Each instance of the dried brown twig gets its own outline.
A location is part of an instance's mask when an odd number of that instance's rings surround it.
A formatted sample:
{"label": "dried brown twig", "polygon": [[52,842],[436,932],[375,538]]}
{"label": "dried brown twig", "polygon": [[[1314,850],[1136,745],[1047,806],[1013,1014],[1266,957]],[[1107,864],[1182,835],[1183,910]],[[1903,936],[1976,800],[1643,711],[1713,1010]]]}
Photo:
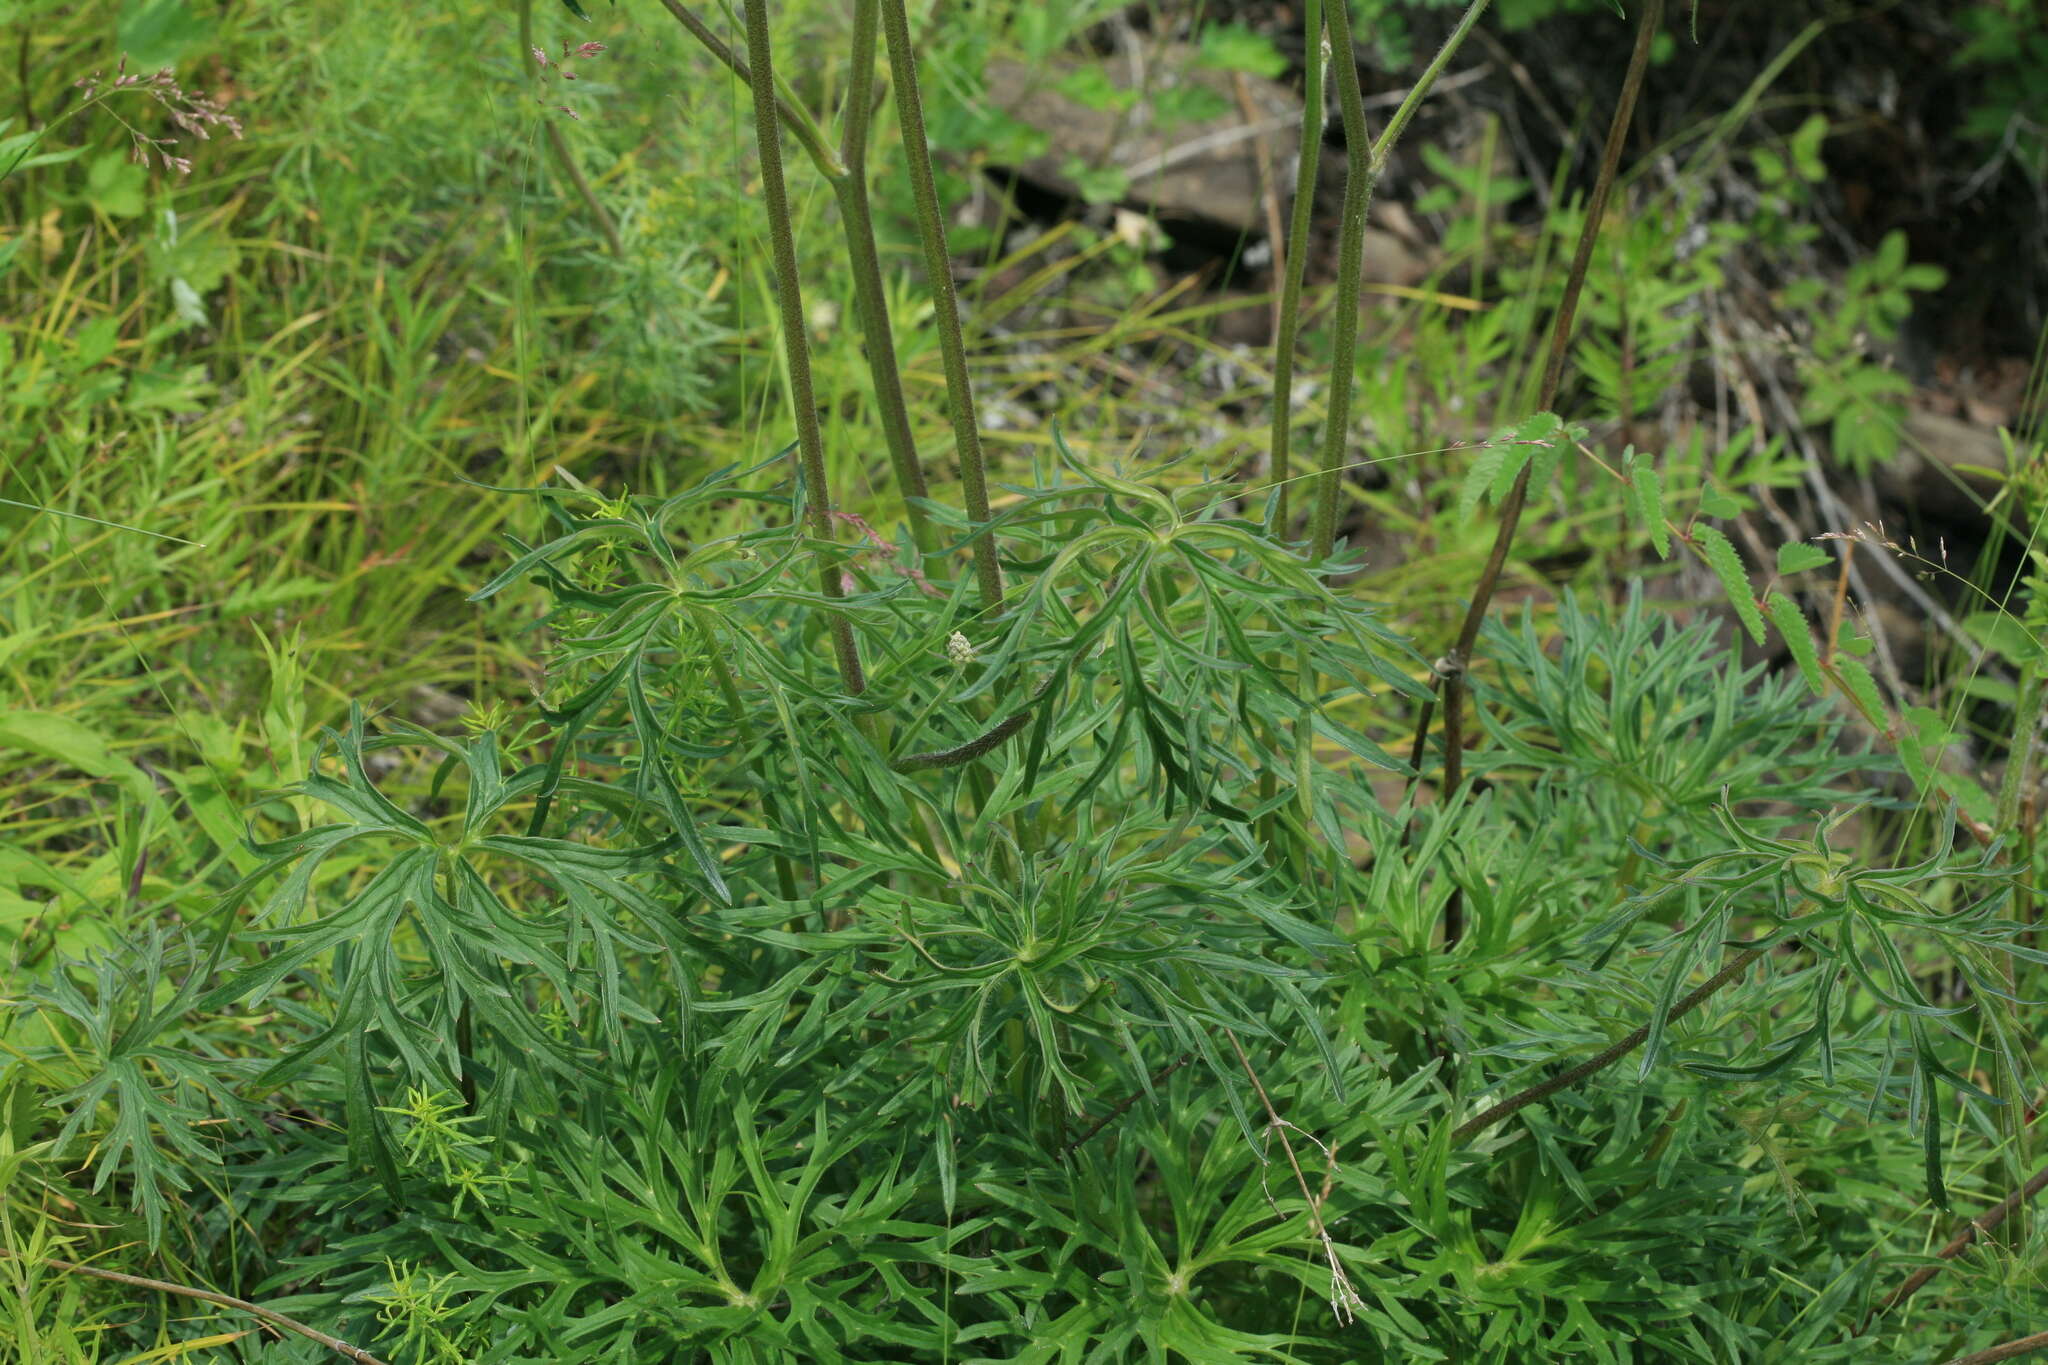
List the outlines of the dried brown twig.
{"label": "dried brown twig", "polygon": [[2022,1186],[1996,1205],[1966,1223],[1937,1254],[1936,1261],[1915,1271],[1865,1321],[1863,1330],[1867,1330],[1872,1320],[1895,1307],[1918,1291],[1952,1260],[1974,1243],[1978,1237],[1992,1232],[2022,1205],[2048,1186],[2048,1167],[2044,1167]]}
{"label": "dried brown twig", "polygon": [[1296,1127],[1282,1119],[1234,1033],[1226,1029],[1224,1033],[1264,1107],[1270,1130],[1277,1135],[1305,1202],[1310,1226],[1321,1247],[1332,1276],[1330,1303],[1340,1325],[1351,1323],[1365,1305],[1352,1285],[1337,1256],[1334,1242],[1322,1217],[1322,1201],[1311,1191],[1288,1133]]}

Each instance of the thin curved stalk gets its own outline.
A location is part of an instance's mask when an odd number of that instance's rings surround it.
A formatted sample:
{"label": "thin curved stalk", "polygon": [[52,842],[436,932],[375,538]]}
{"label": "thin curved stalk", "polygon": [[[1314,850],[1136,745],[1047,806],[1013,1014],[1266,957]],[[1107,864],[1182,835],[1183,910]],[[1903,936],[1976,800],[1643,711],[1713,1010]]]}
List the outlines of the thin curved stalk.
{"label": "thin curved stalk", "polygon": [[1323,130],[1324,35],[1323,0],[1307,0],[1305,11],[1306,61],[1304,76],[1303,111],[1295,189],[1286,244],[1279,320],[1275,342],[1269,477],[1278,482],[1275,522],[1285,536],[1291,520],[1291,453],[1293,376],[1309,235],[1312,225]]}
{"label": "thin curved stalk", "polygon": [[[818,168],[830,178],[844,173],[844,168],[816,122],[802,106],[777,89],[772,67],[768,67],[769,84],[782,124],[789,129]],[[715,34],[694,12],[677,0],[661,0],[662,4],[696,41],[751,89],[754,84],[749,65]]]}
{"label": "thin curved stalk", "polygon": [[118,1272],[48,1256],[42,1264],[67,1273],[83,1275],[122,1285],[176,1295],[239,1311],[255,1318],[273,1328],[291,1332],[319,1344],[360,1365],[386,1365],[380,1358],[365,1350],[288,1316],[249,1301],[202,1288]]}
{"label": "thin curved stalk", "polygon": [[1991,1365],[2006,1360],[2048,1349],[2048,1330],[2008,1341],[1981,1351],[1954,1358],[1946,1365]]}
{"label": "thin curved stalk", "polygon": [[[1597,241],[1618,167],[1623,145],[1644,80],[1652,42],[1662,17],[1663,0],[1648,0],[1641,13],[1634,48],[1608,134],[1601,163],[1554,324],[1549,353],[1538,396],[1537,409],[1547,411],[1554,405],[1593,248]],[[1517,531],[1534,462],[1525,462],[1502,503],[1496,538],[1465,615],[1455,646],[1437,664],[1443,710],[1445,762],[1442,792],[1453,795],[1462,784],[1462,698],[1464,674]],[[1449,948],[1463,935],[1462,893],[1454,889],[1445,910],[1444,941]],[[1411,748],[1419,772],[1433,703],[1425,702]]]}
{"label": "thin curved stalk", "polygon": [[[882,0],[881,19],[893,76],[894,96],[913,192],[921,242],[933,298],[966,510],[971,521],[984,526],[990,519],[985,467],[954,287],[920,99],[915,60],[903,0]],[[993,535],[984,528],[974,538],[974,554],[983,608],[999,611],[1003,600],[1003,586]]]}
{"label": "thin curved stalk", "polygon": [[1475,0],[1412,88],[1376,144],[1368,141],[1347,3],[1331,3],[1327,10],[1338,98],[1346,138],[1347,172],[1340,232],[1334,349],[1325,430],[1310,529],[1311,555],[1318,563],[1327,559],[1333,550],[1338,501],[1348,441],[1362,280],[1364,232],[1374,192],[1396,142],[1435,83],[1491,1]]}
{"label": "thin curved stalk", "polygon": [[881,270],[868,191],[866,162],[872,115],[875,106],[874,85],[878,33],[877,0],[855,0],[852,48],[853,72],[846,100],[840,147],[841,174],[829,178],[840,209],[858,320],[862,330],[873,393],[898,489],[904,499],[913,543],[927,557],[939,549],[936,536],[920,500],[929,498],[929,489],[916,451],[894,346],[893,330]]}
{"label": "thin curved stalk", "polygon": [[[766,0],[745,0],[748,58],[761,79],[748,81],[754,102],[764,201],[777,280],[777,295],[788,367],[801,470],[806,487],[806,508],[812,534],[820,543],[834,540],[835,532],[812,381],[807,331],[780,148],[778,101],[775,96]],[[850,694],[864,691],[865,682],[850,619],[834,610],[828,622],[841,677]],[[833,556],[821,549],[819,559],[820,588],[829,600],[843,597],[838,564]]]}
{"label": "thin curved stalk", "polygon": [[[1454,1145],[1462,1145],[1521,1110],[1577,1085],[1633,1052],[1647,1040],[1652,1027],[1646,1023],[1593,1057],[1556,1077],[1528,1088],[1461,1124],[1450,1136]],[[1682,1017],[1738,977],[1763,955],[1763,949],[1753,947],[1737,955],[1712,977],[1676,1002],[1666,1016],[1666,1022]]]}
{"label": "thin curved stalk", "polygon": [[[1871,1314],[1871,1319],[1890,1310],[1909,1298],[1933,1278],[1945,1265],[1971,1246],[1982,1235],[1988,1235],[2018,1209],[2048,1186],[2048,1167],[2044,1167],[2024,1184],[1999,1203],[1966,1223],[1936,1255],[1936,1261],[1915,1271]],[[1868,1330],[1871,1321],[1867,1318],[1861,1330]]]}

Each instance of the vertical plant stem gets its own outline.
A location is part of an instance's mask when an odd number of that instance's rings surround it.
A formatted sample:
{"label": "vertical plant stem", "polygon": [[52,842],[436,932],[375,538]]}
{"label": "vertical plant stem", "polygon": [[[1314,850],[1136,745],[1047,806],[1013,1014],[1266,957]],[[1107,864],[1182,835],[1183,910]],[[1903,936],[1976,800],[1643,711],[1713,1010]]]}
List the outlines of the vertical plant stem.
{"label": "vertical plant stem", "polygon": [[1349,408],[1355,377],[1355,355],[1362,276],[1364,230],[1377,178],[1367,135],[1347,0],[1331,0],[1326,9],[1332,50],[1332,68],[1345,135],[1347,168],[1340,226],[1334,348],[1327,400],[1325,429],[1310,526],[1311,559],[1319,564],[1328,559],[1333,549],[1342,466],[1348,444]]}
{"label": "vertical plant stem", "polygon": [[[820,542],[833,541],[835,530],[812,383],[806,319],[802,303],[791,216],[784,182],[766,0],[745,0],[748,57],[757,78],[749,82],[754,101],[764,201],[777,280],[777,295],[786,352],[802,479],[806,487],[806,510],[812,535]],[[859,694],[866,686],[850,619],[835,610],[829,616],[829,629],[843,682],[849,693]],[[821,592],[830,600],[843,596],[837,559],[821,547],[819,569]]]}
{"label": "vertical plant stem", "polygon": [[915,500],[928,498],[929,490],[915,446],[905,401],[875,236],[868,189],[867,155],[873,109],[878,22],[877,0],[854,0],[853,67],[842,124],[840,150],[841,172],[829,178],[839,205],[858,318],[864,339],[873,392],[899,493],[905,500],[911,535],[921,554],[929,556],[939,548],[926,512]]}
{"label": "vertical plant stem", "polygon": [[1311,557],[1319,563],[1331,555],[1348,437],[1362,281],[1364,233],[1374,191],[1396,144],[1431,89],[1491,1],[1475,0],[1411,89],[1376,143],[1368,143],[1347,3],[1330,3],[1327,12],[1339,105],[1345,131],[1347,172],[1340,232],[1334,350],[1325,431],[1310,530]]}
{"label": "vertical plant stem", "polygon": [[[874,79],[877,15],[874,0],[856,0],[852,81],[843,124],[840,154],[835,157],[811,115],[779,92],[776,103],[782,119],[830,185],[838,203],[855,291],[855,305],[886,445],[915,543],[925,555],[936,552],[938,538],[925,510],[909,500],[928,498],[929,488],[912,437],[873,225],[865,166],[874,106]],[[677,0],[662,0],[663,4],[693,38],[751,89],[753,82],[750,66],[709,30],[698,15]]]}
{"label": "vertical plant stem", "polygon": [[[1640,15],[1636,39],[1557,314],[1537,402],[1539,410],[1549,410],[1555,401],[1592,252],[1600,233],[1624,143],[1644,80],[1652,41],[1661,21],[1664,0],[1646,0]],[[1437,665],[1443,712],[1445,763],[1441,793],[1448,798],[1462,785],[1462,698],[1464,674],[1514,539],[1527,496],[1530,472],[1535,461],[1524,463],[1501,507],[1496,538],[1477,584],[1454,646]],[[1462,894],[1454,889],[1445,910],[1444,941],[1447,948],[1456,944],[1464,934]],[[1424,747],[1431,707],[1425,704],[1411,751],[1419,757]]]}
{"label": "vertical plant stem", "polygon": [[1325,32],[1321,0],[1306,0],[1304,29],[1306,42],[1302,122],[1294,193],[1282,270],[1283,280],[1278,323],[1275,336],[1273,408],[1268,476],[1278,482],[1275,523],[1285,537],[1291,524],[1291,477],[1292,391],[1304,279],[1322,143]]}
{"label": "vertical plant stem", "polygon": [[[614,258],[623,258],[625,254],[615,221],[599,200],[568,145],[559,125],[551,115],[543,118],[544,134],[553,159],[596,223]],[[529,63],[535,63],[532,18],[532,0],[520,0],[519,21],[520,60],[522,69],[531,70]]]}
{"label": "vertical plant stem", "polygon": [[[881,0],[881,19],[891,67],[895,101],[935,313],[966,510],[971,521],[985,526],[990,518],[985,468],[940,206],[938,202],[904,0]],[[983,607],[991,612],[1001,609],[1004,591],[993,534],[983,528],[974,539],[975,562]]]}
{"label": "vertical plant stem", "polygon": [[[2017,866],[2020,881],[2025,882],[2032,872],[2031,845],[2022,816],[2023,804],[2033,788],[2033,753],[2048,706],[2048,690],[2038,663],[2028,663],[2021,668],[2006,768],[1998,799],[1995,828],[1999,837],[2008,841],[2001,854],[2006,864]],[[2033,1156],[2032,1130],[2023,1117],[2027,1100],[2017,1077],[2001,1072],[1998,1077],[1999,1089],[2011,1088],[1997,1120],[2002,1135],[2010,1139],[2007,1149],[2007,1178],[2016,1185]],[[2014,956],[2007,954],[2001,959],[2007,995],[2019,1000]],[[1983,1009],[1996,1008],[1998,1002],[1985,1001]]]}

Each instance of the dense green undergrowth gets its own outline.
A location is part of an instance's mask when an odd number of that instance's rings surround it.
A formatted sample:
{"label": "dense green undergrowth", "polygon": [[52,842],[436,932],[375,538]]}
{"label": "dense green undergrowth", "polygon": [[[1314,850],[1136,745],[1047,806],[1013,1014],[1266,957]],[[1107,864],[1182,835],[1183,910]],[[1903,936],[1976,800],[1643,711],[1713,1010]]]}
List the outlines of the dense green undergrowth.
{"label": "dense green undergrowth", "polygon": [[[1529,223],[1505,215],[1532,187],[1440,158],[1452,250],[1430,286],[1364,311],[1308,294],[1296,394],[1272,404],[1273,360],[1218,341],[1131,235],[1081,226],[980,241],[951,218],[1003,123],[976,101],[990,51],[1050,52],[1102,14],[1012,12],[985,25],[864,1],[712,23],[782,94],[734,80],[655,7],[488,16],[458,6],[124,7],[119,38],[240,118],[246,136],[176,144],[192,174],[127,160],[153,96],[117,89],[67,122],[106,37],[48,5],[21,16],[31,163],[9,177],[0,553],[0,928],[9,956],[0,1038],[0,1341],[23,1360],[750,1361],[1942,1360],[2040,1330],[2044,1236],[2021,1198],[1968,1247],[1933,1253],[2039,1169],[2031,742],[2041,715],[2042,579],[1985,601],[1968,678],[1902,692],[1835,588],[1876,534],[1743,556],[1742,519],[1810,472],[1791,430],[1635,450],[1705,340],[1696,305],[1759,240],[1803,263],[1823,119],[1739,142],[1744,111],[1706,111],[1681,150],[1698,176],[1743,157],[1771,192],[1751,221],[1691,234],[1689,184],[1601,176],[1626,212],[1564,196]],[[1937,278],[1889,245],[1840,280],[1799,281],[1817,321],[1797,342],[1804,417],[1854,470],[1894,456],[1899,397],[1870,353]],[[1410,107],[1367,155],[1355,82],[1318,70],[1353,139],[1350,222]],[[2015,525],[2039,520],[2041,459],[2019,432],[2005,499]],[[1229,365],[1217,389],[1167,405],[1127,376]],[[1203,49],[1261,68],[1271,50],[1236,28]],[[1773,667],[1685,599],[1706,587]],[[1955,761],[1966,728],[1993,739],[1998,773]],[[1490,541],[1522,606],[1488,612]],[[945,253],[978,258],[955,324]],[[850,259],[873,212],[877,297]],[[1030,302],[1053,283],[1083,301],[1061,317]]]}

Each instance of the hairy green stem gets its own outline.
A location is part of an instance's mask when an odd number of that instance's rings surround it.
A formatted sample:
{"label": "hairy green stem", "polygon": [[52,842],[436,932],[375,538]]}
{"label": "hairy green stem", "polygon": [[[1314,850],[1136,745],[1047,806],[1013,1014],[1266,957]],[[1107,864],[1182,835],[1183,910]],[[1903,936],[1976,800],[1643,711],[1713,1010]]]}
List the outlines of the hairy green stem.
{"label": "hairy green stem", "polygon": [[[1528,1088],[1460,1125],[1452,1134],[1452,1143],[1462,1145],[1527,1107],[1577,1085],[1633,1052],[1648,1039],[1652,1026],[1644,1024],[1590,1059],[1551,1079]],[[1705,982],[1674,1003],[1665,1021],[1681,1018],[1738,977],[1763,955],[1763,948],[1751,948],[1737,955]]]}
{"label": "hairy green stem", "polygon": [[[822,543],[834,540],[835,532],[812,381],[809,349],[791,219],[783,173],[766,0],[745,0],[748,58],[760,78],[748,82],[753,95],[762,179],[762,193],[768,221],[800,463],[807,494],[805,501],[812,536]],[[849,693],[863,692],[865,681],[850,619],[834,610],[828,622],[841,677]],[[843,597],[837,558],[821,546],[819,557],[820,590],[829,600]]]}
{"label": "hairy green stem", "polygon": [[[1538,410],[1549,411],[1555,401],[1592,252],[1602,226],[1626,136],[1644,80],[1653,38],[1661,22],[1664,0],[1648,0],[1642,9],[1631,59],[1610,126],[1600,166],[1553,327],[1549,353],[1537,400]],[[1462,698],[1464,674],[1514,540],[1527,495],[1533,460],[1524,463],[1502,505],[1496,537],[1463,620],[1455,647],[1436,664],[1443,709],[1445,764],[1441,791],[1448,797],[1462,786]],[[1455,945],[1464,934],[1462,893],[1454,889],[1445,910],[1444,939],[1446,947]],[[1410,750],[1417,774],[1425,748],[1432,706],[1425,702]]]}
{"label": "hairy green stem", "polygon": [[1338,0],[1326,7],[1332,50],[1333,71],[1344,130],[1347,168],[1340,225],[1334,346],[1321,455],[1310,524],[1311,559],[1319,564],[1327,560],[1333,549],[1342,466],[1348,442],[1349,410],[1355,378],[1355,355],[1362,281],[1364,231],[1377,178],[1372,163],[1372,149],[1367,135],[1347,0]]}
{"label": "hairy green stem", "polygon": [[986,755],[1022,729],[1038,703],[1046,697],[1059,674],[1055,673],[1040,683],[1031,696],[1018,710],[974,738],[947,749],[911,753],[889,761],[892,771],[906,774],[914,772],[962,765]]}
{"label": "hairy green stem", "polygon": [[1311,230],[1323,132],[1324,27],[1323,0],[1307,0],[1304,25],[1306,44],[1302,122],[1294,193],[1285,252],[1279,319],[1274,346],[1273,408],[1268,477],[1278,482],[1275,522],[1284,537],[1291,526],[1291,454],[1293,377],[1309,236]]}
{"label": "hairy green stem", "polygon": [[939,545],[927,514],[917,500],[928,499],[929,489],[915,446],[894,345],[893,331],[879,260],[868,189],[867,158],[870,125],[875,104],[874,87],[878,31],[877,0],[854,0],[853,72],[846,100],[840,148],[841,174],[829,177],[841,214],[857,314],[862,331],[874,397],[899,493],[904,497],[912,539],[923,556],[933,555]]}
{"label": "hairy green stem", "polygon": [[[903,0],[881,0],[881,19],[893,77],[894,98],[912,187],[920,238],[932,293],[957,455],[960,461],[964,503],[970,520],[985,527],[990,518],[985,468],[943,222],[936,189],[919,92],[915,59]],[[975,537],[975,561],[983,607],[992,612],[1000,609],[1003,598],[1002,579],[993,534],[983,528]]]}
{"label": "hairy green stem", "polygon": [[[835,155],[809,112],[779,90],[776,103],[784,126],[790,128],[832,190],[838,205],[854,291],[856,317],[862,332],[874,395],[893,472],[904,499],[913,542],[925,556],[938,549],[938,537],[918,499],[928,499],[929,489],[912,434],[875,237],[866,165],[873,111],[877,14],[874,0],[855,0],[851,82],[846,104],[839,152]],[[753,86],[751,68],[710,30],[698,15],[677,0],[661,0],[686,31],[749,87]]]}
{"label": "hairy green stem", "polygon": [[1318,563],[1328,559],[1333,549],[1339,497],[1348,442],[1362,280],[1364,234],[1372,198],[1394,146],[1430,90],[1491,1],[1475,0],[1412,88],[1376,144],[1368,141],[1347,3],[1331,3],[1327,9],[1339,105],[1346,138],[1347,171],[1340,231],[1334,348],[1325,429],[1310,526],[1311,557]]}

